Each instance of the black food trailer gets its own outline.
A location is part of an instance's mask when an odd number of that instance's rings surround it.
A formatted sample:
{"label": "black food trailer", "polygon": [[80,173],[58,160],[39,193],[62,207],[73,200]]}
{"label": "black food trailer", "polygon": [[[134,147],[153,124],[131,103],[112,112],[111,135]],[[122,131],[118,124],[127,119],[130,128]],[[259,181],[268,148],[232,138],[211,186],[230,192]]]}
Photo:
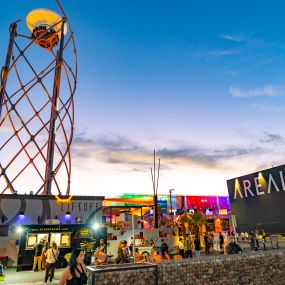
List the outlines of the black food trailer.
{"label": "black food trailer", "polygon": [[71,224],[67,225],[31,225],[23,226],[19,245],[19,249],[17,267],[17,271],[26,270],[32,270],[36,244],[44,240],[47,240],[49,244],[56,241],[59,251],[57,266],[60,267],[66,267],[69,260],[70,254],[74,248],[83,248],[86,252],[86,257],[85,261],[88,265],[91,260],[91,252],[99,246],[100,239],[103,239],[107,244],[107,228],[103,227],[95,228],[90,224]]}

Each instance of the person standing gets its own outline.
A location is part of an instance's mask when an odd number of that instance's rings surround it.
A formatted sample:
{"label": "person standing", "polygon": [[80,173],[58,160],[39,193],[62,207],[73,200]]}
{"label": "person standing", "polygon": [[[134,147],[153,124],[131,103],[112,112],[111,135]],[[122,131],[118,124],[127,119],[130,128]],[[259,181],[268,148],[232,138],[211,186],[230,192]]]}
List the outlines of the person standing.
{"label": "person standing", "polygon": [[209,249],[210,253],[214,251],[214,235],[211,233],[209,233],[208,237],[209,245]]}
{"label": "person standing", "polygon": [[262,231],[262,238],[264,250],[266,250],[266,233],[264,229]]}
{"label": "person standing", "polygon": [[41,265],[41,269],[44,271],[46,268],[46,255],[45,255],[49,247],[49,245],[47,239],[44,239],[43,242],[43,248],[41,258],[42,258]]}
{"label": "person standing", "polygon": [[139,249],[137,248],[136,247],[135,254],[135,258],[136,262],[142,262],[144,257],[143,256],[143,255],[139,253]]}
{"label": "person standing", "polygon": [[84,252],[80,249],[74,249],[71,255],[70,259],[69,264],[63,273],[61,279],[60,279],[58,284],[61,285],[86,285],[88,280],[86,273],[86,267],[84,263]]}
{"label": "person standing", "polygon": [[208,234],[206,231],[204,235],[205,250],[205,254],[210,254],[210,250],[209,252],[210,246],[209,241]]}
{"label": "person standing", "polygon": [[183,240],[184,239],[180,238],[178,243],[179,253],[182,257],[182,258],[186,257],[184,255],[185,248],[184,245]]}
{"label": "person standing", "polygon": [[192,242],[191,237],[188,233],[188,236],[187,234],[184,242],[185,252],[185,257],[188,258],[192,258]]}
{"label": "person standing", "polygon": [[162,256],[165,257],[166,252],[168,254],[169,253],[169,249],[167,244],[164,240],[163,238],[161,241],[162,243],[161,248]]}
{"label": "person standing", "polygon": [[194,241],[195,253],[196,257],[200,257],[200,252],[201,248],[200,237],[197,235],[196,234]]}
{"label": "person standing", "polygon": [[224,237],[222,233],[223,232],[220,232],[219,239],[220,249],[221,253],[224,253]]}
{"label": "person standing", "polygon": [[252,231],[250,235],[250,243],[251,251],[253,252],[257,251],[258,246],[257,248],[256,236],[254,231]]}
{"label": "person standing", "polygon": [[104,239],[102,239],[101,238],[99,247],[95,250],[94,254],[95,258],[95,261],[97,265],[103,265],[107,263],[107,250],[106,246],[104,242]]}
{"label": "person standing", "polygon": [[32,270],[36,272],[39,270],[41,270],[42,257],[43,245],[42,241],[40,241],[37,245],[36,243],[35,249],[35,253],[34,257],[33,268]]}
{"label": "person standing", "polygon": [[243,242],[245,239],[245,233],[242,231],[240,235]]}
{"label": "person standing", "polygon": [[46,283],[48,279],[48,277],[50,277],[50,281],[51,283],[54,276],[55,266],[59,253],[57,245],[54,241],[52,244],[52,245],[47,251],[45,255],[46,255],[46,267],[45,278],[44,282]]}
{"label": "person standing", "polygon": [[127,241],[125,239],[123,242],[123,251],[124,259],[126,263],[130,263],[130,253],[129,249],[127,245]]}
{"label": "person standing", "polygon": [[126,263],[127,261],[126,262],[126,257],[124,253],[124,245],[123,241],[121,241],[118,246],[118,254],[116,260],[116,264]]}

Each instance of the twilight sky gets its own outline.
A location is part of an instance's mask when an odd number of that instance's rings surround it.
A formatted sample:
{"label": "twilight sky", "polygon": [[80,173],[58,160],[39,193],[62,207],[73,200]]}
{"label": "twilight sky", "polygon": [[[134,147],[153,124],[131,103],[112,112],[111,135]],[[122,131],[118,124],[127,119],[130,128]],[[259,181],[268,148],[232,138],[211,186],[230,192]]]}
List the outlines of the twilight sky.
{"label": "twilight sky", "polygon": [[[275,1],[271,4],[267,1],[199,0],[177,1],[123,0],[93,1],[61,0],[75,34],[79,63],[78,86],[75,101],[75,134],[72,149],[72,194],[116,196],[122,193],[152,193],[152,187],[150,169],[152,165],[154,148],[161,159],[161,169],[158,193],[168,193],[169,188],[175,188],[174,194],[197,195],[227,195],[226,179],[284,163],[285,147],[285,133],[283,125],[285,114],[285,42],[284,1]],[[0,63],[4,64],[7,48],[9,23],[22,18],[22,29],[27,33],[25,18],[30,10],[44,7],[58,11],[54,1],[20,0],[3,1],[0,22]]]}

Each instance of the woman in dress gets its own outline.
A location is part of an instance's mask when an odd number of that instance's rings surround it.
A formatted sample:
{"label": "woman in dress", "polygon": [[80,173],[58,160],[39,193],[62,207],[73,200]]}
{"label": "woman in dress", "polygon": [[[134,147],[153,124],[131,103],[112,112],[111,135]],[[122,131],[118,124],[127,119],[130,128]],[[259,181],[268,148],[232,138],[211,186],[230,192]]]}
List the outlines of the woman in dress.
{"label": "woman in dress", "polygon": [[86,273],[86,267],[84,263],[84,252],[80,249],[74,249],[72,253],[69,264],[63,273],[61,278],[59,282],[59,285],[65,285],[63,284],[70,285],[86,285],[88,279]]}

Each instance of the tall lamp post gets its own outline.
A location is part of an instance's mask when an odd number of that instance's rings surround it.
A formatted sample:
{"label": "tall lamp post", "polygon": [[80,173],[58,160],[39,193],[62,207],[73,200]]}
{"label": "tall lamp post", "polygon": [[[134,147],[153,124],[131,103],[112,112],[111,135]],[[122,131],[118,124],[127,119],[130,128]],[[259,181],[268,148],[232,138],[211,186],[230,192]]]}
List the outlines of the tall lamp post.
{"label": "tall lamp post", "polygon": [[171,222],[171,227],[173,227],[173,216],[172,201],[172,191],[173,193],[174,189],[169,189],[169,194],[170,204],[170,208]]}

